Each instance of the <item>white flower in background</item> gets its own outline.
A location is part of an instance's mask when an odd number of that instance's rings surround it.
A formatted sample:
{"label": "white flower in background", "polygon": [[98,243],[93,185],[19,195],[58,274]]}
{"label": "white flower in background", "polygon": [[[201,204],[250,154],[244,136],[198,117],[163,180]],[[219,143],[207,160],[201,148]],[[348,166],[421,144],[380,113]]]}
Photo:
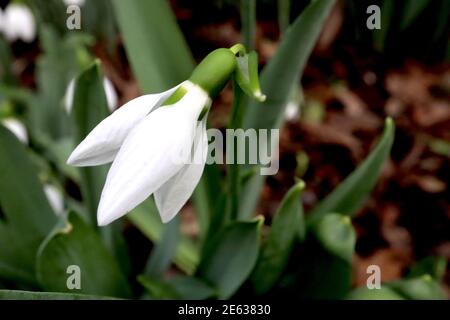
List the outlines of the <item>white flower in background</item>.
{"label": "white flower in background", "polygon": [[64,211],[64,201],[63,196],[60,190],[54,186],[50,184],[45,184],[44,187],[44,192],[48,200],[50,205],[53,209],[56,215],[61,215]]}
{"label": "white flower in background", "polygon": [[36,25],[34,17],[30,9],[26,6],[21,4],[11,3],[6,8],[0,18],[1,22],[0,23],[1,30],[9,41],[14,41],[20,39],[26,42],[31,42],[35,39],[36,35]]}
{"label": "white flower in background", "polygon": [[85,2],[85,0],[63,0],[63,1],[66,6],[75,5],[79,6],[83,6]]}
{"label": "white flower in background", "polygon": [[[104,77],[103,82],[104,89],[106,97],[108,108],[111,112],[115,110],[117,106],[118,102],[118,96],[113,84],[107,77]],[[67,113],[70,113],[73,103],[75,88],[75,79],[72,79],[69,83],[64,98],[64,106]]]}
{"label": "white flower in background", "polygon": [[28,136],[27,131],[24,125],[18,120],[14,118],[7,118],[2,120],[2,124],[14,134],[18,139],[20,141],[25,144],[29,143],[28,142]]}
{"label": "white flower in background", "polygon": [[299,104],[295,101],[294,100],[290,100],[287,104],[285,110],[285,116],[287,120],[291,121],[299,119],[300,114],[299,113],[300,108]]}
{"label": "white flower in background", "polygon": [[[160,106],[178,87],[159,94],[144,95],[129,102],[101,122],[77,147],[68,159],[68,164],[79,166],[100,165],[114,160],[107,177],[100,201],[97,217],[99,225],[103,226],[123,216],[153,194],[163,223],[170,221],[188,200],[201,177],[206,159],[207,140],[206,131],[206,115],[199,124],[198,119],[204,108],[212,104],[207,92],[187,80],[180,85],[180,89],[186,92],[180,100],[170,105]],[[192,150],[196,160],[193,164],[187,157],[191,156]]]}

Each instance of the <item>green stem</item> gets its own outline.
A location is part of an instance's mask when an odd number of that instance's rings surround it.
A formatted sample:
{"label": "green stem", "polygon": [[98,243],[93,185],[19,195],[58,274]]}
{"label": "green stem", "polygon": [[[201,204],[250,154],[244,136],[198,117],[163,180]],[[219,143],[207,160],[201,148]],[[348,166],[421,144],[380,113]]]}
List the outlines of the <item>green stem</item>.
{"label": "green stem", "polygon": [[254,49],[255,37],[256,15],[256,0],[240,0],[240,9],[242,29],[244,41],[245,45],[250,51]]}

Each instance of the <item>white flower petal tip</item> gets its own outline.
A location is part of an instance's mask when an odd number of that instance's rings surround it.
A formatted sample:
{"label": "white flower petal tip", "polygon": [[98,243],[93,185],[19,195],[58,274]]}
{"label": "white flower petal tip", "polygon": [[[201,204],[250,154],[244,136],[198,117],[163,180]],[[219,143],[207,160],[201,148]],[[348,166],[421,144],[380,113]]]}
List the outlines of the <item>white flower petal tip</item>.
{"label": "white flower petal tip", "polygon": [[146,95],[133,99],[114,112],[98,124],[74,150],[67,161],[68,165],[79,166],[92,166],[104,164],[111,162],[115,157],[125,139],[133,128],[140,122],[154,109],[160,106],[161,103],[176,90],[178,86],[162,93]]}
{"label": "white flower petal tip", "polygon": [[197,127],[193,147],[194,151],[192,161],[192,163],[187,164],[175,175],[171,178],[154,193],[155,200],[162,222],[167,223],[171,221],[182,208],[191,196],[195,188],[199,182],[203,172],[206,161],[208,148],[208,143],[206,129],[206,120],[203,120]]}
{"label": "white flower petal tip", "polygon": [[7,118],[3,120],[2,119],[2,124],[15,135],[18,140],[24,144],[28,144],[28,134],[26,129],[24,125],[18,120],[14,118]]}
{"label": "white flower petal tip", "polygon": [[[196,87],[189,90],[182,99],[172,105],[161,107],[152,112],[136,125],[127,136],[119,150],[109,171],[99,204],[98,213],[98,225],[103,226],[121,217],[133,209],[162,187],[161,194],[173,195],[180,198],[174,203],[158,197],[158,201],[163,212],[162,219],[167,222],[174,216],[189,198],[203,171],[203,165],[191,172],[192,165],[187,163],[184,157],[180,159],[179,155],[190,155],[198,130],[197,120],[204,107],[210,103],[210,98],[201,88]],[[179,187],[177,182],[181,179],[183,184]],[[200,132],[205,131],[204,124]],[[166,184],[170,179],[171,183]]]}

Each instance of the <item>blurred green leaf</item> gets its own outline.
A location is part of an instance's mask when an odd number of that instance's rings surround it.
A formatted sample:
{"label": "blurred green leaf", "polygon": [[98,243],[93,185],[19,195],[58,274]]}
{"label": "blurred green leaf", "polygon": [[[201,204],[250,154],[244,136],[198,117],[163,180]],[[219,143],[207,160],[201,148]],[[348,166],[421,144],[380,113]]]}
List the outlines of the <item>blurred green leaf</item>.
{"label": "blurred green leaf", "polygon": [[172,260],[176,253],[177,248],[180,235],[180,219],[177,215],[171,222],[166,225],[161,237],[160,241],[156,242],[155,246],[152,251],[146,266],[145,269],[145,276],[156,277],[162,275],[170,266]]}
{"label": "blurred green leaf", "polygon": [[[268,98],[263,102],[250,101],[244,120],[244,128],[265,129],[279,128],[283,123],[285,107],[289,99],[292,88],[302,72],[309,56],[316,42],[325,21],[335,1],[331,0],[316,0],[309,5],[286,31],[275,54],[270,60],[262,72],[260,78],[262,91]],[[242,193],[240,204],[240,217],[247,220],[253,213],[257,202],[260,196],[260,192],[265,180],[265,176],[256,175],[249,179]]]}
{"label": "blurred green leaf", "polygon": [[442,281],[446,271],[447,265],[447,259],[442,256],[431,256],[423,259],[414,264],[411,268],[407,276],[410,278],[413,278],[428,274],[432,277],[438,281]]}
{"label": "blurred green leaf", "polygon": [[164,0],[143,1],[137,0],[124,1],[120,0],[114,0],[113,4],[120,28],[124,39],[125,45],[130,62],[142,90],[146,93],[163,91],[187,79],[194,67],[193,59],[187,45],[172,13],[168,2]]}
{"label": "blurred green leaf", "polygon": [[0,220],[0,277],[12,278],[29,283],[34,284],[35,256],[39,245],[56,223],[56,217],[43,191],[43,187],[37,177],[36,169],[29,158],[25,148],[10,131],[0,125],[0,204],[5,217],[7,222]]}
{"label": "blurred green leaf", "polygon": [[432,279],[431,275],[425,275],[412,279],[404,279],[384,284],[388,287],[392,289],[401,295],[408,299],[421,300],[438,300],[445,299],[445,294],[439,283]]}
{"label": "blurred green leaf", "polygon": [[112,257],[100,238],[92,227],[85,222],[75,213],[70,213],[67,219],[63,218],[58,224],[52,232],[41,245],[37,257],[37,277],[44,290],[48,291],[67,292],[74,292],[67,288],[67,282],[70,275],[67,272],[67,268],[72,265],[79,266],[81,273],[81,288],[77,292],[81,293],[110,296],[127,297],[131,296],[131,290],[127,281],[122,273],[116,260]]}
{"label": "blurred green leaf", "polygon": [[340,299],[345,298],[348,294],[351,286],[352,270],[352,258],[354,251],[356,239],[356,235],[349,218],[338,214],[330,214],[323,217],[316,222],[307,242],[307,250],[301,255],[300,270],[300,277],[297,284],[300,298],[317,299]]}
{"label": "blurred green leaf", "polygon": [[312,227],[316,238],[326,251],[334,255],[351,264],[352,262],[353,253],[356,241],[356,237],[354,229],[352,228],[351,221],[348,217],[338,214],[328,214],[321,219],[317,224]]}
{"label": "blurred green leaf", "polygon": [[301,203],[301,193],[304,188],[304,182],[300,181],[290,189],[283,199],[277,212],[274,217],[267,240],[263,247],[256,266],[251,278],[254,289],[259,294],[269,291],[275,284],[284,270],[288,262],[295,239],[299,236],[303,240],[305,236],[305,227],[303,213],[303,209]]}
{"label": "blurred green leaf", "polygon": [[55,140],[68,135],[71,133],[70,119],[63,107],[63,98],[70,80],[74,77],[81,68],[81,64],[78,58],[78,53],[84,49],[84,41],[73,41],[79,36],[73,33],[61,38],[52,26],[44,25],[40,31],[40,43],[44,52],[38,57],[36,74],[38,90],[37,96],[29,107],[31,124],[33,130],[42,133]]}
{"label": "blurred green leaf", "polygon": [[98,296],[79,294],[70,293],[50,292],[38,292],[15,290],[0,290],[0,300],[109,300],[117,298],[110,297]]}
{"label": "blurred green leaf", "polygon": [[[75,86],[73,103],[71,113],[75,131],[75,144],[80,143],[92,130],[100,122],[109,115],[106,98],[103,86],[103,78],[101,75],[99,61],[96,61],[79,75],[75,81]],[[90,218],[93,224],[96,225],[96,211],[106,177],[107,171],[107,166],[98,166],[94,167],[83,167],[79,168],[81,176],[81,183],[83,198],[91,214]]]}
{"label": "blurred green leaf", "polygon": [[242,26],[241,29],[243,36],[243,40],[244,44],[248,50],[252,50],[254,48],[255,42],[256,17],[256,0],[240,0],[240,8],[241,22]]}
{"label": "blurred green leaf", "polygon": [[394,139],[395,126],[391,118],[386,118],[383,135],[377,145],[359,167],[348,176],[344,181],[313,209],[307,217],[308,224],[312,223],[324,215],[330,212],[335,212],[351,216],[355,214],[360,208],[367,197],[375,185],[382,168],[390,153]]}
{"label": "blurred green leaf", "polygon": [[217,234],[216,238],[210,243],[206,243],[206,247],[200,264],[197,271],[198,277],[206,281],[217,288],[219,298],[224,299],[228,298],[234,294],[250,274],[256,263],[259,250],[260,235],[262,220],[257,218],[254,222],[234,222]]}
{"label": "blurred green leaf", "polygon": [[[153,198],[149,198],[136,208],[130,212],[127,216],[130,221],[148,238],[157,243],[162,237],[164,230],[164,225],[161,221],[155,204]],[[185,236],[181,236],[180,241],[179,240],[174,260],[175,264],[182,270],[188,274],[192,274],[195,270],[199,261],[199,250],[191,240]]]}
{"label": "blurred green leaf", "polygon": [[400,24],[400,29],[403,30],[409,27],[419,15],[427,6],[429,4],[429,0],[408,0],[404,2],[402,18]]}
{"label": "blurred green leaf", "polygon": [[391,289],[385,287],[380,289],[369,289],[366,287],[361,287],[353,290],[347,297],[347,299],[352,300],[404,300],[404,298]]}
{"label": "blurred green leaf", "polygon": [[139,276],[138,279],[141,284],[147,289],[151,297],[155,299],[180,299],[197,300],[206,299],[215,296],[215,291],[202,281],[193,277],[183,276],[177,276],[164,280],[159,278],[143,276]]}

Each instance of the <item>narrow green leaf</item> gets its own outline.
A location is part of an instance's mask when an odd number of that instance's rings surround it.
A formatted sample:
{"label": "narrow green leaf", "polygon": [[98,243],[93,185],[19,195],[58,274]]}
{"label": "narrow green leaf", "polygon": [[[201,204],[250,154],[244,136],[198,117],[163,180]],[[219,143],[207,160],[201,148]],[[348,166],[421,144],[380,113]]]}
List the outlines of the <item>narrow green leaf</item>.
{"label": "narrow green leaf", "polygon": [[438,300],[445,299],[445,294],[439,283],[434,280],[430,275],[427,274],[413,279],[404,279],[388,283],[385,285],[387,286],[406,298],[416,300]]}
{"label": "narrow green leaf", "polygon": [[431,256],[423,259],[414,264],[411,268],[408,274],[408,278],[413,278],[428,274],[436,280],[441,282],[445,274],[447,267],[447,259],[442,256]]}
{"label": "narrow green leaf", "polygon": [[38,179],[36,169],[29,157],[25,148],[10,131],[0,125],[0,205],[6,221],[0,220],[0,277],[11,278],[31,284],[35,284],[34,273],[34,259],[39,245],[56,223],[56,217],[43,191],[43,187]]}
{"label": "narrow green leaf", "polygon": [[400,29],[403,30],[409,27],[420,14],[427,6],[430,2],[429,0],[407,0],[404,4],[402,18],[400,24]]}
{"label": "narrow green leaf", "polygon": [[[76,78],[75,85],[74,97],[71,115],[74,123],[75,131],[75,143],[77,144],[83,140],[92,130],[101,121],[109,115],[106,98],[103,86],[103,78],[101,75],[99,61],[96,61],[84,71]],[[94,167],[84,167],[79,169],[81,174],[82,181],[82,190],[83,198],[87,205],[90,212],[93,225],[96,225],[96,215],[98,204],[106,177],[107,170],[107,166],[98,166]]]}
{"label": "narrow green leaf", "polygon": [[356,239],[356,235],[349,218],[341,215],[333,214],[329,214],[318,220],[309,236],[306,246],[306,250],[301,257],[300,268],[300,277],[297,285],[300,298],[317,299],[341,299],[347,297],[351,286],[352,270],[352,258],[354,251]]}
{"label": "narrow green leaf", "polygon": [[207,243],[201,263],[198,268],[197,273],[198,277],[206,281],[218,289],[219,298],[224,299],[228,298],[235,293],[250,274],[255,265],[258,256],[260,232],[262,221],[259,219],[251,222],[236,222],[231,224],[221,232],[217,234],[216,238],[210,243]]}
{"label": "narrow green leaf", "polygon": [[[147,237],[152,241],[158,242],[162,237],[164,226],[160,218],[155,204],[153,198],[149,198],[127,215],[128,219]],[[188,274],[192,274],[194,272],[199,261],[199,250],[191,240],[185,236],[181,236],[181,239],[178,243],[174,260],[175,264],[182,270]]]}
{"label": "narrow green leaf", "polygon": [[164,0],[154,0],[150,1],[132,0],[126,1],[114,0],[113,4],[121,32],[123,36],[128,57],[141,88],[146,93],[163,91],[188,78],[194,66],[192,56],[172,13],[168,2]]}
{"label": "narrow green leaf", "polygon": [[244,44],[248,50],[252,50],[254,48],[255,44],[256,19],[256,0],[240,0],[240,5],[241,25],[242,23],[241,31],[243,35],[243,40]]}
{"label": "narrow green leaf", "polygon": [[353,300],[404,300],[404,297],[403,297],[391,289],[384,287],[380,289],[370,289],[366,287],[362,287],[352,290],[346,299]]}
{"label": "narrow green leaf", "polygon": [[157,299],[177,299],[200,300],[210,298],[215,295],[215,291],[202,281],[193,277],[181,276],[176,276],[166,279],[144,276],[139,276],[138,280],[147,290],[152,298]]}
{"label": "narrow green leaf", "polygon": [[[316,0],[309,5],[287,30],[281,41],[277,51],[262,72],[260,78],[262,91],[268,98],[263,102],[251,101],[244,119],[244,128],[265,129],[280,128],[284,118],[285,107],[289,99],[292,88],[302,72],[309,56],[316,42],[325,21],[335,1],[331,0]],[[240,204],[240,217],[247,220],[252,214],[260,196],[260,192],[265,180],[265,176],[255,175],[247,183],[242,193],[242,200]]]}
{"label": "narrow green leaf", "polygon": [[285,196],[277,212],[274,217],[270,230],[267,241],[263,247],[256,266],[251,278],[254,289],[258,294],[262,294],[270,290],[275,284],[284,270],[287,264],[296,238],[300,234],[302,240],[305,235],[305,229],[303,213],[303,209],[301,203],[301,193],[304,188],[304,182],[302,181],[292,187]]}
{"label": "narrow green leaf", "polygon": [[[71,273],[67,271],[69,266],[78,266],[81,274],[81,288],[76,292],[88,294],[123,297],[129,297],[131,294],[131,290],[127,281],[121,272],[117,262],[102,243],[101,239],[94,230],[75,213],[70,213],[67,219],[61,220],[52,232],[42,244],[37,255],[37,277],[43,289],[47,291],[68,292],[75,292],[68,288],[67,284],[70,280]],[[77,276],[74,272],[72,276]]]}
{"label": "narrow green leaf", "polygon": [[15,290],[0,290],[0,300],[106,300],[117,299],[112,297],[99,296],[80,294],[71,293],[49,292],[38,292]]}
{"label": "narrow green leaf", "polygon": [[343,182],[315,207],[307,217],[307,223],[313,223],[317,219],[330,212],[337,212],[341,214],[352,216],[358,211],[375,185],[383,165],[388,157],[390,153],[394,139],[395,126],[391,118],[386,118],[383,135],[377,145],[370,154],[359,167],[348,176]]}
{"label": "narrow green leaf", "polygon": [[161,237],[160,241],[156,243],[150,256],[145,269],[145,275],[155,277],[162,275],[170,266],[172,260],[175,255],[179,240],[180,236],[180,221],[179,217],[177,217],[166,225]]}
{"label": "narrow green leaf", "polygon": [[312,228],[316,238],[326,251],[334,255],[351,264],[352,262],[353,253],[356,241],[356,235],[354,229],[352,228],[351,221],[348,217],[338,214],[327,214]]}

